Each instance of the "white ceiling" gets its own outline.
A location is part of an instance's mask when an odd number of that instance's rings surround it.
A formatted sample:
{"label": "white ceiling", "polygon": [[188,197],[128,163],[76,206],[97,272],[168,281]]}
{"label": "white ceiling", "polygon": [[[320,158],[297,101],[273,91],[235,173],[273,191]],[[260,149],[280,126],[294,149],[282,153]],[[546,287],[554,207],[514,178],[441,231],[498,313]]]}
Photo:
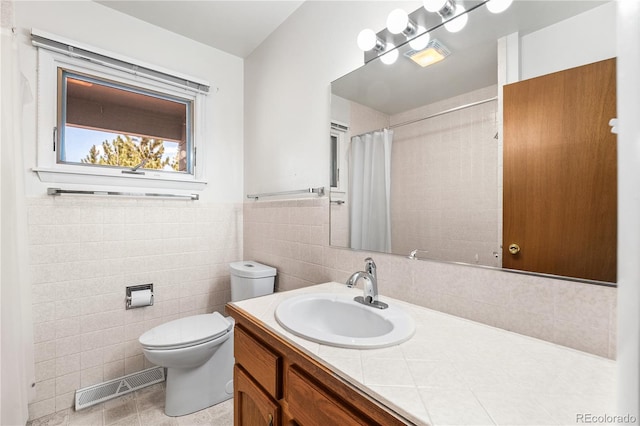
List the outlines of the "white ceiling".
{"label": "white ceiling", "polygon": [[245,58],[258,46],[302,4],[304,0],[261,1],[239,0],[232,1],[212,0],[131,0],[127,1],[117,0],[96,0],[98,3],[139,19],[237,56]]}

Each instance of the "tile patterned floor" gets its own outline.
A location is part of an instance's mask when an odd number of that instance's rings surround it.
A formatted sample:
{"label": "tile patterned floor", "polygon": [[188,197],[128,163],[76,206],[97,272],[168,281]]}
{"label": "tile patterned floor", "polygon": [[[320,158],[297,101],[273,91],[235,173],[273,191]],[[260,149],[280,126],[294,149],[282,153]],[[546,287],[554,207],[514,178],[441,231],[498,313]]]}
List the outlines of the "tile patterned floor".
{"label": "tile patterned floor", "polygon": [[77,412],[72,408],[65,410],[28,422],[26,426],[185,426],[196,425],[233,426],[233,399],[224,402],[204,410],[186,416],[176,417],[169,417],[164,414],[164,406],[165,394],[164,383],[160,383]]}

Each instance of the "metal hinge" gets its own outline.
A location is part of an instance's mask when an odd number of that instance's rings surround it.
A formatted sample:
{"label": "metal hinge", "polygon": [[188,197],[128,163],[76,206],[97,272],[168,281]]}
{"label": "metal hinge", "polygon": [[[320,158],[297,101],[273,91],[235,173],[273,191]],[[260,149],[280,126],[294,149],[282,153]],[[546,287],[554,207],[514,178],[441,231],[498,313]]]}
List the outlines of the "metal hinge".
{"label": "metal hinge", "polygon": [[53,149],[54,153],[56,151],[57,139],[57,127],[53,127],[52,137],[53,141]]}
{"label": "metal hinge", "polygon": [[197,165],[197,149],[198,148],[194,147],[194,153],[193,168],[195,169]]}

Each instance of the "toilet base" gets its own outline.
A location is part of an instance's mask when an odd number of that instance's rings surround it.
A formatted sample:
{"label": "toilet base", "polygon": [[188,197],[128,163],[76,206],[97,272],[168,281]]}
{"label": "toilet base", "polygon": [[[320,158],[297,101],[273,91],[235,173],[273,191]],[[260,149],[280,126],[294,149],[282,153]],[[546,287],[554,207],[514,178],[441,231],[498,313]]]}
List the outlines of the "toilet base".
{"label": "toilet base", "polygon": [[226,341],[219,345],[212,357],[203,365],[192,368],[167,368],[165,414],[173,417],[187,415],[201,410],[227,400],[233,397],[232,385],[233,381],[233,366],[234,362],[233,351],[233,333]]}

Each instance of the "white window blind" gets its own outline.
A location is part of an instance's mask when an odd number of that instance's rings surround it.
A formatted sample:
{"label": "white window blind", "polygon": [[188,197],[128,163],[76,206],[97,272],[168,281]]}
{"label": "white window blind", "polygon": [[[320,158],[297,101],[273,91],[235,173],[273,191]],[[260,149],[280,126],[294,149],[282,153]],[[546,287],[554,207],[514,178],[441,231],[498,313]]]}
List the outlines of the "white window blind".
{"label": "white window blind", "polygon": [[105,66],[136,75],[143,75],[147,78],[200,93],[208,93],[210,89],[209,83],[195,78],[147,64],[96,48],[36,29],[32,29],[32,44],[37,47],[47,49],[73,57],[80,58]]}

